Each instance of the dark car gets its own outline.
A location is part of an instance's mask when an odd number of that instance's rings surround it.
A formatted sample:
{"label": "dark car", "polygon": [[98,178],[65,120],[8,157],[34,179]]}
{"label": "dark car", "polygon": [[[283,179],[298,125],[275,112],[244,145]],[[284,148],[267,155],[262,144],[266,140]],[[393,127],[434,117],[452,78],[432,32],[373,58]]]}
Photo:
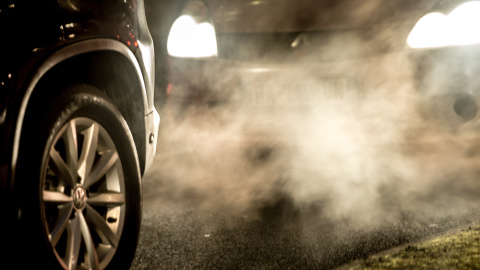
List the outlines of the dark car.
{"label": "dark car", "polygon": [[[184,119],[198,123],[207,120],[223,130],[227,123],[235,123],[235,130],[241,137],[258,138],[287,138],[282,142],[300,139],[301,143],[319,142],[318,138],[332,128],[328,123],[335,119],[347,120],[343,133],[365,134],[372,143],[403,143],[407,140],[439,139],[437,131],[447,131],[446,137],[461,138],[475,129],[479,96],[475,88],[478,83],[474,75],[478,65],[478,35],[474,33],[478,26],[476,12],[464,13],[476,9],[478,1],[425,0],[421,1],[329,1],[253,1],[239,0],[231,1],[183,1],[164,41],[169,63],[166,110],[165,115],[172,127],[184,126]],[[417,22],[426,20],[438,26],[418,30]],[[454,17],[460,25],[453,28],[443,18]],[[423,45],[415,45],[419,37],[435,39]],[[382,136],[382,132],[395,133],[395,136]],[[365,132],[354,130],[359,124]],[[380,115],[382,121],[376,122]]]}
{"label": "dark car", "polygon": [[[400,82],[408,82],[411,68],[407,68],[407,50],[405,41],[415,22],[432,6],[432,1],[315,1],[309,0],[295,1],[249,1],[243,0],[225,1],[208,0],[204,1],[184,1],[174,9],[177,13],[170,21],[171,26],[163,37],[164,48],[168,55],[168,84],[166,90],[165,118],[172,128],[185,127],[185,120],[198,123],[212,123],[214,129],[224,130],[233,124],[232,130],[241,138],[265,142],[279,141],[289,143],[307,134],[321,133],[330,114],[355,121],[350,115],[367,119],[370,112],[365,104],[374,104],[379,96],[394,98],[400,97],[408,99],[412,94],[408,86],[398,87]],[[389,92],[392,87],[408,89]],[[190,128],[186,128],[186,133],[195,133]]]}
{"label": "dark car", "polygon": [[50,269],[62,268],[67,269],[127,269],[135,254],[141,219],[141,177],[152,163],[156,146],[159,116],[153,104],[154,94],[154,65],[153,42],[146,22],[143,0],[107,1],[19,1],[7,0],[0,3],[0,23],[2,38],[0,44],[0,169],[2,242],[2,260],[16,269],[30,267]]}

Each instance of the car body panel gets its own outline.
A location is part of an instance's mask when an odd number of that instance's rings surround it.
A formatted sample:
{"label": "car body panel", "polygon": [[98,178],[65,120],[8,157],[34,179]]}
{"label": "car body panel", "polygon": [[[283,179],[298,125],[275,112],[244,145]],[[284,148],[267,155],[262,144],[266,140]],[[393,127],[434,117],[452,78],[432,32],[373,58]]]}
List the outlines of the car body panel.
{"label": "car body panel", "polygon": [[427,9],[431,8],[435,1],[401,0],[369,0],[365,1],[335,0],[322,1],[310,0],[300,0],[293,3],[289,0],[235,0],[231,1],[213,0],[207,0],[206,2],[210,8],[215,24],[217,33],[248,32],[289,32],[322,30],[347,29],[372,26],[382,24],[394,24],[415,23]]}
{"label": "car body panel", "polygon": [[[0,129],[1,133],[0,162],[0,186],[5,199],[10,196],[14,185],[15,170],[25,111],[30,101],[30,97],[44,77],[66,61],[93,52],[108,52],[117,54],[120,59],[129,65],[132,72],[129,76],[135,78],[137,84],[132,90],[141,102],[140,106],[142,110],[133,112],[140,115],[141,121],[131,121],[129,124],[134,134],[144,172],[152,162],[157,140],[149,141],[150,135],[157,137],[159,118],[153,102],[154,96],[154,61],[153,42],[145,19],[143,1],[82,1],[68,0],[52,1],[5,1],[0,4],[0,20],[5,42],[0,44],[2,66],[0,68]],[[66,84],[70,77],[57,77],[58,85]],[[62,74],[76,73],[74,69]],[[130,110],[134,110],[133,103]]]}
{"label": "car body panel", "polygon": [[[35,87],[39,81],[52,67],[73,56],[95,51],[108,50],[118,52],[126,57],[135,68],[140,81],[141,81],[142,92],[142,98],[144,102],[145,111],[143,112],[145,116],[153,112],[152,107],[148,105],[145,84],[143,80],[142,71],[133,53],[123,44],[114,40],[108,39],[100,39],[96,38],[77,42],[63,48],[50,55],[36,71],[29,82],[23,97],[21,105],[17,114],[17,121],[15,131],[16,136],[14,137],[12,159],[12,177],[16,176],[15,175],[16,161],[17,159],[24,116],[31,95]],[[148,123],[151,125],[154,123]]]}

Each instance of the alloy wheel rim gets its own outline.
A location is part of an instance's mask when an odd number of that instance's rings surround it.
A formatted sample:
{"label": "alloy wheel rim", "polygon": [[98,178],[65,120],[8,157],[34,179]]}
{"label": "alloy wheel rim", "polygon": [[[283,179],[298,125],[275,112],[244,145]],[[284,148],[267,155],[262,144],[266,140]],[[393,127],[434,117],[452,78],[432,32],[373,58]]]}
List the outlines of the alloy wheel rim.
{"label": "alloy wheel rim", "polygon": [[44,222],[48,238],[59,263],[66,269],[102,269],[106,267],[115,254],[124,225],[126,200],[125,195],[125,181],[122,167],[115,144],[106,130],[97,122],[89,118],[79,117],[69,121],[61,128],[50,147],[43,176],[43,187],[41,198]]}

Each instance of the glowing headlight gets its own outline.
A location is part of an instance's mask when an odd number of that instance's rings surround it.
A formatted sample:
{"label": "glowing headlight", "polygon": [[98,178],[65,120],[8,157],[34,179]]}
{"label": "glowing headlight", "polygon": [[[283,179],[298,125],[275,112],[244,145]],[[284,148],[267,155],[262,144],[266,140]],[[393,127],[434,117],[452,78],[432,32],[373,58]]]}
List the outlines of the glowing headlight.
{"label": "glowing headlight", "polygon": [[447,15],[440,13],[431,13],[426,15],[419,20],[409,35],[406,43],[413,48],[426,48],[450,46],[470,45],[480,43],[480,1],[472,1],[460,5]]}
{"label": "glowing headlight", "polygon": [[182,15],[174,22],[171,29],[168,37],[167,46],[168,53],[172,56],[181,57],[211,57],[217,55],[216,33],[212,24],[207,22],[198,23],[190,16],[186,15]]}

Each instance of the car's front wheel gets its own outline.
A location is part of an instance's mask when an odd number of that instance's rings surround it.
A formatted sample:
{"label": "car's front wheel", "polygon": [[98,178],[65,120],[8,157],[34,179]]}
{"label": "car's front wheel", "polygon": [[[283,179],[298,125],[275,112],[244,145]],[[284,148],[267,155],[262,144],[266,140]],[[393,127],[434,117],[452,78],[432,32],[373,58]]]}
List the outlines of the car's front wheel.
{"label": "car's front wheel", "polygon": [[137,243],[141,216],[141,195],[139,166],[133,139],[125,120],[112,103],[92,86],[81,84],[65,89],[47,105],[36,104],[28,110],[19,160],[16,192],[20,197],[20,237],[25,241],[24,248],[43,257],[41,264],[66,269],[102,269],[106,268],[121,269],[129,267],[134,255]]}

